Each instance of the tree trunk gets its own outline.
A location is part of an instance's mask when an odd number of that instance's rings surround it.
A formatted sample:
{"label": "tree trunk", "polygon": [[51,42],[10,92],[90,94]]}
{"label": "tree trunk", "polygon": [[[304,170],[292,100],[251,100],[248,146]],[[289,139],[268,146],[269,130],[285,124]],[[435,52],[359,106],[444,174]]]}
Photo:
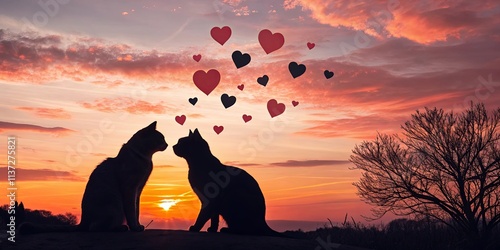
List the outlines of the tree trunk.
{"label": "tree trunk", "polygon": [[491,232],[487,230],[485,231],[477,231],[471,232],[467,235],[466,240],[466,244],[465,249],[470,250],[490,250],[489,246],[490,244],[491,236]]}

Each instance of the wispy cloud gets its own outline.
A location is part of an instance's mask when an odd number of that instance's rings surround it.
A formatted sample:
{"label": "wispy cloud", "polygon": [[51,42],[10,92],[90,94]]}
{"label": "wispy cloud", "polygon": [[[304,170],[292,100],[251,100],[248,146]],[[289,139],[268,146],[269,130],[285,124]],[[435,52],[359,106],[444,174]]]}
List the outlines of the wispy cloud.
{"label": "wispy cloud", "polygon": [[262,166],[262,164],[254,163],[244,163],[236,161],[230,161],[223,163],[230,166],[241,167],[251,167]]}
{"label": "wispy cloud", "polygon": [[170,72],[186,72],[186,63],[190,58],[183,54],[161,53],[154,50],[146,51],[133,48],[125,44],[109,44],[105,41],[98,39],[91,39],[83,37],[69,38],[56,35],[46,35],[35,33],[14,33],[0,30],[0,58],[2,65],[0,72],[0,79],[12,81],[21,81],[41,83],[59,79],[70,79],[75,81],[92,80],[97,83],[104,82],[112,85],[121,84],[116,78],[105,82],[99,79],[99,75],[119,75],[137,79],[146,79],[161,81],[168,77],[172,77]]}
{"label": "wispy cloud", "polygon": [[0,133],[4,133],[8,131],[28,131],[42,133],[47,133],[64,136],[74,132],[76,131],[69,129],[62,127],[45,127],[36,125],[28,124],[23,124],[6,122],[0,121]]}
{"label": "wispy cloud", "polygon": [[[476,37],[478,29],[493,29],[500,21],[497,2],[493,0],[482,1],[481,3],[464,0],[450,1],[443,0],[428,2],[424,5],[419,2],[407,2],[380,0],[355,2],[347,0],[334,1],[324,0],[286,0],[283,7],[289,10],[301,6],[303,10],[309,12],[311,17],[321,23],[336,27],[347,27],[364,32],[372,36],[382,38],[398,37],[405,38],[421,43],[426,44],[441,41],[451,41],[466,38]],[[496,6],[496,10],[492,11]]]}
{"label": "wispy cloud", "polygon": [[137,100],[129,97],[120,97],[118,98],[104,98],[96,100],[93,102],[83,102],[82,106],[86,108],[108,113],[119,112],[127,112],[133,114],[143,114],[148,113],[163,114],[167,109],[168,111],[167,105],[161,102],[155,104],[145,101],[141,100]]}
{"label": "wispy cloud", "polygon": [[363,139],[374,138],[377,134],[377,132],[384,133],[396,133],[398,130],[408,117],[388,116],[370,115],[368,116],[360,116],[349,118],[330,120],[314,120],[309,122],[312,126],[296,132],[297,135],[312,137],[325,138],[345,137],[350,138]]}
{"label": "wispy cloud", "polygon": [[276,162],[267,164],[263,163],[242,163],[237,161],[233,161],[227,162],[224,164],[239,167],[268,167],[266,166],[275,167],[309,167],[328,166],[345,165],[351,163],[347,160],[288,160],[283,162]]}
{"label": "wispy cloud", "polygon": [[345,165],[351,163],[347,160],[299,160],[301,161],[295,160],[289,160],[284,162],[280,162],[270,163],[271,166],[286,167],[309,167],[326,166]]}
{"label": "wispy cloud", "polygon": [[22,106],[24,107],[17,107],[14,109],[25,111],[30,113],[38,117],[52,119],[69,119],[71,118],[71,114],[63,109],[61,108],[48,108],[30,107],[26,107]]}
{"label": "wispy cloud", "polygon": [[[58,180],[69,181],[85,181],[86,179],[76,175],[76,174],[68,171],[64,171],[48,169],[32,169],[16,168],[16,175],[22,179],[22,181],[54,181]],[[1,181],[7,181],[7,167],[0,167],[0,175]]]}

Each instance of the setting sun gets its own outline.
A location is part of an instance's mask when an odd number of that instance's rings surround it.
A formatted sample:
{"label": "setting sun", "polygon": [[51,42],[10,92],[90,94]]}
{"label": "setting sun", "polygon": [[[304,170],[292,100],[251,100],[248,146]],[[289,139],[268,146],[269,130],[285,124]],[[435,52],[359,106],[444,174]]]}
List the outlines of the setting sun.
{"label": "setting sun", "polygon": [[173,206],[177,204],[180,200],[164,199],[162,199],[160,204],[157,205],[162,208],[166,211],[167,211]]}

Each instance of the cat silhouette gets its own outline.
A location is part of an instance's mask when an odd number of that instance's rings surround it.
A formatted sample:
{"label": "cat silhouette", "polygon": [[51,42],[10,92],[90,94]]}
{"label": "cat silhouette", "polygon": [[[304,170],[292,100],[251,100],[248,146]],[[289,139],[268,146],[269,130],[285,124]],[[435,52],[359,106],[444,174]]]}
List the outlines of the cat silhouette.
{"label": "cat silhouette", "polygon": [[224,232],[237,234],[279,236],[283,235],[271,229],[267,224],[265,220],[265,216],[266,208],[264,196],[256,180],[249,174],[245,171],[239,168],[224,165],[211,153],[209,145],[202,137],[197,128],[192,133],[191,129],[188,136],[179,139],[177,144],[173,146],[173,150],[176,155],[183,158],[187,161],[189,168],[188,179],[192,188],[202,203],[202,207],[197,218],[195,223],[189,229],[189,231],[199,232],[210,218],[211,222],[208,232],[217,232],[219,224],[219,214],[224,219],[227,224],[227,228],[222,228],[219,232]]}
{"label": "cat silhouette", "polygon": [[139,222],[139,211],[140,195],[153,169],[152,157],[154,153],[165,150],[168,145],[165,141],[164,137],[156,128],[156,121],[135,133],[121,148],[117,156],[113,158],[108,158],[98,165],[91,174],[85,189],[81,205],[82,213],[80,224],[72,226],[62,226],[40,225],[29,223],[22,224],[19,229],[21,234],[52,232],[91,231],[130,231],[143,231],[144,227]]}

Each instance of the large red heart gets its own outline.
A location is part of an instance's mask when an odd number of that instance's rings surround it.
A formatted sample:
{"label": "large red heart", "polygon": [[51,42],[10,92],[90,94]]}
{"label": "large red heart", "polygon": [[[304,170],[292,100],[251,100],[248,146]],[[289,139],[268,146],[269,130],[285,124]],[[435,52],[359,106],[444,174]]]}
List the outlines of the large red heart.
{"label": "large red heart", "polygon": [[220,134],[224,129],[224,127],[222,126],[217,126],[217,125],[213,127],[213,130],[218,134]]}
{"label": "large red heart", "polygon": [[217,70],[213,69],[211,69],[207,72],[200,70],[196,71],[193,75],[193,81],[196,86],[203,92],[207,95],[208,95],[216,88],[220,81],[220,74]]}
{"label": "large red heart", "polygon": [[242,118],[244,121],[246,123],[252,119],[252,117],[253,116],[249,115],[244,114],[242,117]]}
{"label": "large red heart", "polygon": [[311,43],[309,42],[308,41],[307,46],[309,49],[310,50],[314,48],[315,47],[315,43]]}
{"label": "large red heart", "polygon": [[182,116],[176,116],[175,118],[176,122],[180,124],[181,125],[183,125],[184,124],[186,120],[186,116],[184,115],[180,115]]}
{"label": "large red heart", "polygon": [[225,26],[221,28],[217,27],[213,27],[210,32],[211,35],[213,39],[219,43],[219,44],[224,45],[224,44],[230,37],[232,32],[230,28],[231,27]]}
{"label": "large red heart", "polygon": [[283,103],[279,103],[274,99],[272,99],[268,101],[267,106],[268,111],[272,118],[277,116],[281,114],[285,111],[286,108],[284,104]]}
{"label": "large red heart", "polygon": [[261,46],[267,54],[268,54],[281,48],[284,44],[284,36],[280,33],[274,33],[274,34],[270,31],[266,29],[263,30],[258,33],[258,39]]}
{"label": "large red heart", "polygon": [[201,54],[197,54],[199,55],[193,55],[193,59],[197,62],[199,62],[201,59]]}

